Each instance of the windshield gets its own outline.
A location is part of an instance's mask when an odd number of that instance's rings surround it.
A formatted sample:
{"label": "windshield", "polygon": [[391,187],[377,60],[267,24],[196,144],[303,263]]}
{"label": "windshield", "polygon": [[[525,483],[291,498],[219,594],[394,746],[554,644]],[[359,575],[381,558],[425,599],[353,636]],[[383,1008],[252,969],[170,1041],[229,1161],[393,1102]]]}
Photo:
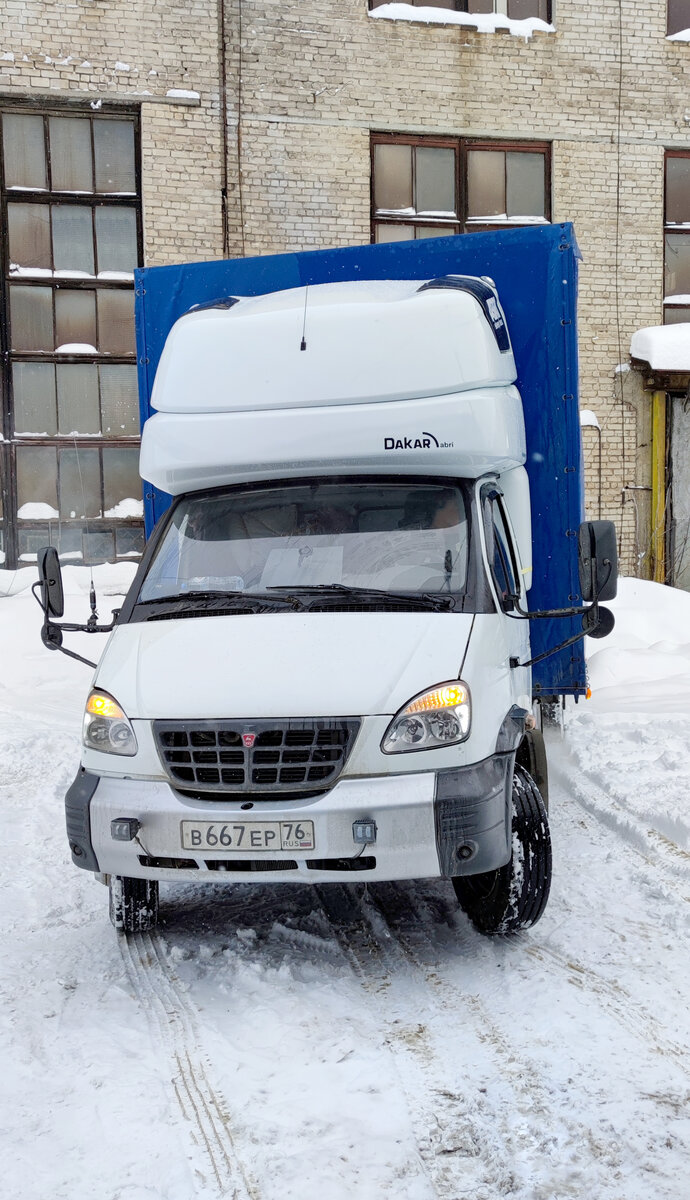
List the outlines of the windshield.
{"label": "windshield", "polygon": [[380,589],[413,594],[462,592],[467,576],[468,524],[464,494],[459,486],[345,481],[243,489],[184,499],[176,506],[171,523],[151,563],[139,596],[139,603],[195,592],[269,593],[274,589],[335,587]]}

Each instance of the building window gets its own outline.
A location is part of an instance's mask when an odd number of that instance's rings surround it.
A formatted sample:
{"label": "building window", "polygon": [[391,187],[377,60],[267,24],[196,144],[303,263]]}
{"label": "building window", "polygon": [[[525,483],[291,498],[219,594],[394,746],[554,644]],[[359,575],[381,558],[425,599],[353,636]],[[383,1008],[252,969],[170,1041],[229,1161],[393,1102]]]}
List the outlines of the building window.
{"label": "building window", "polygon": [[665,166],[665,245],[664,322],[669,323],[690,322],[690,152],[667,152]]}
{"label": "building window", "polygon": [[[551,18],[552,0],[403,0],[411,7],[430,7],[470,14],[500,14],[515,20],[538,18],[550,24]],[[389,0],[370,0],[369,7],[373,9],[391,1]],[[669,0],[669,7],[675,3],[682,6],[688,0]]]}
{"label": "building window", "polygon": [[667,35],[671,36],[690,29],[690,0],[667,0]]}
{"label": "building window", "polygon": [[382,242],[448,235],[515,225],[548,223],[550,219],[550,156],[548,144],[540,143],[494,143],[471,139],[421,138],[376,134],[372,136],[372,240]]}
{"label": "building window", "polygon": [[0,309],[5,397],[3,458],[4,504],[3,548],[8,564],[34,559],[39,546],[52,542],[65,560],[92,562],[137,555],[143,546],[141,485],[137,469],[139,422],[137,393],[133,271],[141,260],[141,212],[138,155],[138,119],[136,114],[8,108],[0,114],[1,211],[3,292]]}

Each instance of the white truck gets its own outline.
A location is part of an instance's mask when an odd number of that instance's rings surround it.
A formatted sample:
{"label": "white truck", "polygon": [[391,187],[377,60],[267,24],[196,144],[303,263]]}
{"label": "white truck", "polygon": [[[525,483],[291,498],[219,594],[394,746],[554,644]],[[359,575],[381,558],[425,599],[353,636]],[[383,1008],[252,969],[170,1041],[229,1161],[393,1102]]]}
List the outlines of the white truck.
{"label": "white truck", "polygon": [[[566,552],[580,555],[581,598],[564,611],[529,614],[532,541],[525,427],[510,338],[496,288],[488,278],[449,275],[444,278],[333,283],[231,299],[185,314],[172,327],[155,377],[152,415],[142,432],[141,475],[174,497],[155,529],[97,668],[85,709],[82,764],[65,800],[72,860],[109,885],[111,920],[127,933],[152,927],[157,921],[159,882],[314,883],[446,878],[475,927],[488,934],[511,933],[537,922],[548,900],[551,871],[546,760],[531,678],[529,617],[584,616],[583,629],[603,636],[613,621],[597,601],[616,595],[616,539],[609,522],[584,524]],[[56,648],[62,641],[62,599],[57,554],[49,547],[39,556],[45,644]]]}

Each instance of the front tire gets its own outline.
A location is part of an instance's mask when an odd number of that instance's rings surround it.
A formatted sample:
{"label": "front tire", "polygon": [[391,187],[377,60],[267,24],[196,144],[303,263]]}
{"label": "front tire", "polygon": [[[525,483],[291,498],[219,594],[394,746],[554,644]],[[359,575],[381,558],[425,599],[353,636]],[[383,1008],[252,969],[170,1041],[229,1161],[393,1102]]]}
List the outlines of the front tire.
{"label": "front tire", "polygon": [[110,876],[109,885],[109,915],[114,928],[125,933],[145,932],[155,927],[158,919],[159,887],[158,881],[154,881],[127,877]]}
{"label": "front tire", "polygon": [[512,787],[512,854],[509,863],[496,870],[472,876],[456,877],[452,881],[460,906],[480,932],[490,935],[512,934],[535,924],[543,914],[549,896],[552,860],[548,819],[541,795],[531,776],[521,767],[515,766]]}

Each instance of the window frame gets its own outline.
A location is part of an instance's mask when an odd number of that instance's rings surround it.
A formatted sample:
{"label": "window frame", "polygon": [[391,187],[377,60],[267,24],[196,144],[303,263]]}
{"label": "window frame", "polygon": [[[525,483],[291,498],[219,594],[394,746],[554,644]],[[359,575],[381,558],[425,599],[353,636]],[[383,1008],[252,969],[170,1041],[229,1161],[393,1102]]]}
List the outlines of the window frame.
{"label": "window frame", "polygon": [[[503,494],[495,483],[482,485],[481,494],[481,503],[482,519],[489,579],[499,612],[511,612],[514,607],[514,596],[521,604],[525,596],[524,579],[516,539]],[[514,593],[504,594],[502,586],[495,569],[495,555],[497,527],[494,513],[499,511],[507,539],[506,551],[509,559],[508,565],[513,573]]]}
{"label": "window frame", "polygon": [[[510,228],[520,228],[533,223],[518,219],[503,221],[482,221],[467,218],[468,186],[468,151],[481,150],[509,152],[540,153],[544,159],[544,190],[546,214],[543,223],[552,224],[552,147],[550,142],[527,139],[510,140],[421,134],[415,135],[372,131],[370,137],[370,237],[373,244],[376,240],[377,225],[387,224],[408,227],[413,231],[416,225],[438,228],[442,237],[444,230],[452,229],[458,235]],[[379,215],[375,205],[375,147],[382,144],[404,145],[455,150],[456,219],[427,217],[422,214],[413,216]],[[415,159],[413,155],[413,188],[414,182]]]}
{"label": "window frame", "polygon": [[[104,487],[102,449],[139,446],[140,433],[105,437],[101,434],[61,434],[38,436],[16,431],[13,395],[13,364],[18,363],[40,363],[62,365],[130,366],[136,370],[137,360],[136,346],[128,353],[57,353],[56,348],[49,352],[12,350],[10,300],[12,285],[50,288],[54,331],[56,299],[58,290],[94,292],[96,328],[98,332],[98,293],[120,291],[134,294],[134,280],[98,279],[96,275],[88,278],[11,276],[8,211],[10,204],[82,207],[91,209],[94,269],[97,265],[97,238],[95,214],[98,208],[124,208],[135,212],[136,234],[136,266],[144,262],[143,204],[141,148],[141,106],[103,102],[96,112],[87,101],[15,98],[7,98],[0,105],[0,357],[0,392],[1,396],[0,431],[2,435],[0,478],[4,516],[1,520],[6,567],[19,563],[19,534],[46,527],[47,520],[18,519],[17,448],[99,449],[101,501]],[[51,167],[50,118],[86,118],[90,125],[91,164],[95,164],[93,120],[128,121],[134,128],[134,192],[123,194],[95,191],[86,192],[52,189]],[[6,185],[2,118],[5,114],[42,117],[47,179],[45,191]],[[143,528],[143,518],[105,518],[101,516],[73,521],[60,517],[50,521],[59,527],[81,526],[87,534],[112,533],[113,547],[117,545],[117,529]],[[102,410],[99,380],[99,416]]]}
{"label": "window frame", "polygon": [[667,0],[666,7],[666,37],[672,37],[686,30],[690,29],[690,5],[687,0],[685,1],[688,6],[687,23],[682,25],[677,29],[671,29],[671,14],[670,10],[671,6],[671,0]]}
{"label": "window frame", "polygon": [[[690,165],[690,150],[666,149],[664,155],[663,242],[663,276],[662,301],[663,323],[674,324],[666,321],[667,312],[690,310],[690,303],[666,303],[666,294],[667,252],[666,242],[668,235],[674,235],[690,238],[690,220],[684,224],[670,223],[667,218],[667,203],[668,199],[667,178],[667,166],[670,159],[686,159]],[[689,195],[688,207],[690,213],[690,197]]]}

